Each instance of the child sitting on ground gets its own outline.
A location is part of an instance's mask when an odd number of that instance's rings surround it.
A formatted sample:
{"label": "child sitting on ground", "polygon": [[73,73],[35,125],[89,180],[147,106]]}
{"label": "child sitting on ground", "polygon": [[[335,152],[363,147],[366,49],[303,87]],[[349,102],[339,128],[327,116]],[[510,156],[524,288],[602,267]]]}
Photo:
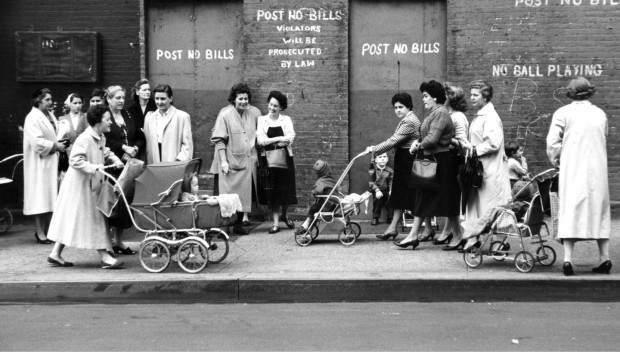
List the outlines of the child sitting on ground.
{"label": "child sitting on ground", "polygon": [[[317,179],[314,188],[311,192],[313,196],[320,195],[328,195],[336,185],[336,180],[331,175],[331,169],[328,163],[322,160],[317,160],[314,165],[313,168],[317,175]],[[317,198],[314,204],[310,206],[307,217],[302,225],[296,229],[296,233],[304,233],[308,228],[315,215],[321,208],[321,207],[325,201],[326,203],[322,211],[331,211],[338,205],[333,201],[323,198]]]}
{"label": "child sitting on ground", "polygon": [[388,157],[386,152],[376,156],[369,169],[369,188],[373,196],[373,218],[371,225],[377,225],[383,209],[386,208],[387,219],[387,223],[391,223],[393,211],[387,207],[387,203],[390,193],[391,195],[392,182],[394,173],[393,169],[388,166],[387,167]]}

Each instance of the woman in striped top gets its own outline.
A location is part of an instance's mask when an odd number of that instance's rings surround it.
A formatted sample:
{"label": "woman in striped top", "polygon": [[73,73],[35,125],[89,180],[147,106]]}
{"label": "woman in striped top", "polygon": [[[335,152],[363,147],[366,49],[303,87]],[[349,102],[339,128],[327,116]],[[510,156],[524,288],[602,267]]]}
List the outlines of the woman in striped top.
{"label": "woman in striped top", "polygon": [[406,93],[397,93],[392,98],[392,102],[396,116],[401,119],[393,135],[383,142],[375,146],[370,146],[366,148],[366,152],[373,152],[377,155],[384,153],[395,148],[394,167],[394,177],[392,187],[392,191],[389,198],[388,207],[394,210],[394,215],[390,224],[383,235],[377,235],[377,238],[384,240],[394,238],[398,235],[397,226],[405,209],[409,210],[413,210],[415,203],[415,191],[409,188],[409,180],[414,158],[409,152],[409,148],[415,140],[419,139],[419,134],[420,122],[417,116],[411,111],[413,108],[412,97]]}

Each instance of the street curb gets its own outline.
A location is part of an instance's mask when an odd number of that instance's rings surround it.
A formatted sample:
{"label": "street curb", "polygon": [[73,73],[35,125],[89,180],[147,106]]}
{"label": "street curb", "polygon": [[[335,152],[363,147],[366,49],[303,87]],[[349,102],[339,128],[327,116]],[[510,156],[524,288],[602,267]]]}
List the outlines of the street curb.
{"label": "street curb", "polygon": [[620,280],[562,278],[556,279],[506,280],[472,279],[431,279],[397,280],[390,279],[352,280],[280,279],[276,280],[246,279],[153,281],[71,282],[10,282],[0,283],[0,304],[36,304],[40,303],[75,304],[160,304],[215,303],[356,302],[490,302],[504,301],[527,302],[556,302],[561,301],[620,302]]}

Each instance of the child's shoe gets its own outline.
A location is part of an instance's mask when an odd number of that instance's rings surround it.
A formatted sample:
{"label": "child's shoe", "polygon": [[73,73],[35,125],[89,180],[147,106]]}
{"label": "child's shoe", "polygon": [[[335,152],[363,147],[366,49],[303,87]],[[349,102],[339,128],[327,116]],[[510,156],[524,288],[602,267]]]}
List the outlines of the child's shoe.
{"label": "child's shoe", "polygon": [[371,223],[372,226],[375,226],[379,223],[378,218],[373,218],[372,222]]}

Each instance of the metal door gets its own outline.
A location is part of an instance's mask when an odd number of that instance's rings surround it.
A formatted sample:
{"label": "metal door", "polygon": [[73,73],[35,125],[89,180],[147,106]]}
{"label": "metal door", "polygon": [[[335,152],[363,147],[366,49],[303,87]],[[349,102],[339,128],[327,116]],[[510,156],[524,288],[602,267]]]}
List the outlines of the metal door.
{"label": "metal door", "polygon": [[146,4],[147,66],[148,77],[152,82],[153,87],[158,84],[169,84],[173,89],[173,102],[176,107],[189,113],[191,117],[194,146],[194,157],[203,158],[203,172],[209,168],[213,157],[213,151],[209,142],[212,127],[220,109],[228,104],[227,99],[229,91],[232,85],[241,81],[242,75],[241,53],[242,49],[243,1],[157,0],[148,0]]}
{"label": "metal door", "polygon": [[[390,1],[366,0],[352,0],[350,6],[350,48],[349,52],[350,64],[350,156],[354,156],[370,145],[378,144],[392,135],[398,123],[391,104],[391,97],[400,90],[412,95],[415,114],[422,120],[424,115],[419,87],[421,83],[432,79],[443,81],[446,75],[446,1],[423,1],[410,0]],[[354,166],[350,175],[351,192],[362,193],[368,186],[368,163],[359,163]],[[389,156],[391,166],[393,155],[390,151]]]}

